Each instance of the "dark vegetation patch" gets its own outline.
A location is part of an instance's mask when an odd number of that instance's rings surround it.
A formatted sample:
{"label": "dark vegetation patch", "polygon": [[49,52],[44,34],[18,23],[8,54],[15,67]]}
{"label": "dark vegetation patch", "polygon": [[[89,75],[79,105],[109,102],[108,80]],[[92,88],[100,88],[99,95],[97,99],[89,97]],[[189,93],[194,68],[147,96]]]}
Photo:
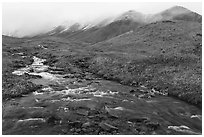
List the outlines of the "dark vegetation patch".
{"label": "dark vegetation patch", "polygon": [[30,93],[35,91],[41,87],[39,86],[38,86],[32,83],[33,82],[28,82],[28,81],[21,78],[7,78],[7,80],[2,80],[7,83],[9,84],[5,84],[3,83],[2,96],[3,99],[8,99],[16,97],[21,97],[22,95]]}
{"label": "dark vegetation patch", "polygon": [[[3,37],[4,40],[2,41],[6,43],[5,45],[4,43],[2,49],[3,47],[2,57],[3,55],[2,62],[2,96],[3,100],[22,96],[23,94],[27,94],[32,92],[40,88],[40,87],[27,80],[31,77],[24,75],[26,76],[17,76],[12,74],[13,71],[26,66],[32,64],[33,61],[32,56],[35,51],[32,49],[28,47],[21,46],[25,44],[25,39],[23,43],[22,40],[23,39],[14,39],[8,38]],[[18,44],[22,43],[21,44],[21,45]]]}
{"label": "dark vegetation patch", "polygon": [[[127,60],[123,58],[114,58],[110,56],[96,56],[91,58],[89,57],[75,58],[73,63],[82,68],[88,70],[97,75],[104,78],[109,80],[113,80],[126,85],[130,85],[134,86],[145,85],[149,87],[149,88],[153,88],[161,92],[167,92],[170,96],[174,96],[179,98],[190,103],[201,107],[202,101],[201,73],[201,67],[199,71],[199,66],[196,60],[192,58],[186,57],[166,57],[161,55],[159,56],[141,60]],[[197,68],[194,67],[197,66]]]}
{"label": "dark vegetation patch", "polygon": [[[3,58],[3,66],[4,66],[2,70],[2,96],[3,100],[5,99],[9,99],[15,97],[19,97],[23,95],[23,94],[27,94],[32,92],[40,88],[40,87],[36,85],[31,82],[27,81],[29,77],[25,75],[26,76],[17,76],[12,74],[13,71],[20,68],[24,67],[27,65],[32,63],[32,58],[29,58],[22,60],[18,58],[15,59]],[[5,55],[4,53],[3,55]]]}

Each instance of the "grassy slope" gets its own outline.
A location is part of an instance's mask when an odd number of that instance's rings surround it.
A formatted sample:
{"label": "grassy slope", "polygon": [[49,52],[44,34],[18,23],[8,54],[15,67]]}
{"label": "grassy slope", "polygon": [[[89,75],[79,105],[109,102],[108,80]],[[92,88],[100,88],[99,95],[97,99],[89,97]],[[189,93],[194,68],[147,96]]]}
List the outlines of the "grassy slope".
{"label": "grassy slope", "polygon": [[[117,81],[121,83],[136,86],[139,84],[143,84],[161,91],[162,92],[166,92],[179,98],[196,105],[201,106],[201,86],[202,66],[201,68],[202,45],[200,45],[202,36],[201,23],[177,21],[173,22],[168,21],[166,22],[158,22],[143,26],[137,29],[133,32],[126,33],[110,39],[106,41],[97,43],[93,45],[88,45],[85,43],[81,43],[77,41],[68,41],[64,39],[54,37],[32,40],[35,42],[28,42],[27,40],[10,42],[10,40],[5,42],[3,37],[3,83],[4,81],[3,88],[8,90],[3,90],[3,93],[10,93],[9,90],[14,85],[8,87],[9,83],[18,81],[25,79],[20,78],[14,79],[10,78],[11,75],[5,76],[16,69],[12,64],[13,58],[10,59],[11,55],[9,55],[15,51],[9,52],[12,46],[17,47],[20,43],[25,51],[26,47],[31,57],[36,54],[40,57],[45,58],[50,65],[55,65],[59,67],[63,67],[68,73],[69,71],[78,73],[80,72],[75,65],[79,66],[105,78]],[[49,48],[44,51],[42,50],[32,49],[40,43]]]}
{"label": "grassy slope", "polygon": [[106,78],[116,80],[124,84],[134,85],[143,84],[161,91],[162,92],[167,92],[172,95],[196,105],[201,106],[201,100],[202,89],[201,85],[202,67],[202,63],[201,59],[202,53],[202,47],[201,42],[202,38],[201,24],[193,22],[175,21],[173,22],[167,21],[149,24],[139,28],[135,32],[122,35],[103,42],[98,43],[89,47],[88,49],[91,53],[98,52],[94,57],[88,60],[90,64],[89,69],[93,72]]}

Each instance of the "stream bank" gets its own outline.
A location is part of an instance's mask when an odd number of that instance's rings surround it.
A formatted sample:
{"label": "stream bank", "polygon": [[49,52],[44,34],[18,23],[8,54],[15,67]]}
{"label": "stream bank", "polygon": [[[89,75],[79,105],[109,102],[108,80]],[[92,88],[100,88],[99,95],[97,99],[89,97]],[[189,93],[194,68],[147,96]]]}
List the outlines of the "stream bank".
{"label": "stream bank", "polygon": [[7,101],[3,103],[3,134],[201,134],[202,128],[202,111],[196,107],[179,100],[159,94],[159,92],[153,91],[142,85],[139,87],[126,86],[115,82],[98,78],[90,73],[84,71],[84,77],[75,73],[64,73],[63,68],[53,67],[46,65],[44,65],[45,59],[41,59],[34,56],[33,59],[34,60],[33,64],[18,69],[13,72],[14,75],[28,75],[33,77],[29,79],[29,81],[42,87],[27,95]]}

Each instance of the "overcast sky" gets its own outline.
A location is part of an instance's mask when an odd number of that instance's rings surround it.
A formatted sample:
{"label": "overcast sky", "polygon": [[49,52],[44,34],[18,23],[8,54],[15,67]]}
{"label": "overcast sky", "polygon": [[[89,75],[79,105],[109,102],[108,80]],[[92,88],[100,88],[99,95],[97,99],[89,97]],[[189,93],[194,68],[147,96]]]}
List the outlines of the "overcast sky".
{"label": "overcast sky", "polygon": [[44,31],[46,31],[57,25],[61,24],[65,21],[73,21],[85,23],[87,22],[101,17],[114,15],[130,10],[135,10],[147,14],[152,14],[160,12],[166,9],[176,5],[182,6],[200,14],[202,14],[202,4],[200,3],[163,3],[158,3],[2,3],[2,28],[3,34],[15,33],[21,36],[38,33]]}

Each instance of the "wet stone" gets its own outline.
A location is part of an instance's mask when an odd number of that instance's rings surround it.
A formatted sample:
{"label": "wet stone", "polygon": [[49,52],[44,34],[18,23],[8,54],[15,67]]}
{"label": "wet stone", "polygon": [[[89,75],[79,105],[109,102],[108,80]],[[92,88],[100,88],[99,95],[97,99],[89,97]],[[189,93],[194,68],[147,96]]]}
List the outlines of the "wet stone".
{"label": "wet stone", "polygon": [[80,128],[82,125],[83,124],[79,121],[75,121],[73,122],[69,122],[69,125],[72,127],[76,128]]}
{"label": "wet stone", "polygon": [[54,74],[63,74],[65,72],[63,71],[49,71],[49,73]]}
{"label": "wet stone", "polygon": [[101,122],[99,125],[102,129],[107,131],[118,130],[118,128],[112,125],[105,122]]}
{"label": "wet stone", "polygon": [[16,127],[27,127],[34,126],[35,124],[35,126],[43,124],[45,121],[44,119],[40,118],[30,118],[28,119],[18,120],[16,124]]}
{"label": "wet stone", "polygon": [[85,128],[90,127],[91,126],[91,122],[87,122],[83,124],[82,127]]}
{"label": "wet stone", "polygon": [[60,91],[66,89],[66,87],[65,86],[57,85],[49,84],[49,85],[52,89],[56,91]]}
{"label": "wet stone", "polygon": [[25,73],[25,77],[26,76],[30,78],[37,79],[42,78],[42,76],[29,74],[27,73]]}
{"label": "wet stone", "polygon": [[83,79],[88,80],[94,80],[94,78],[90,76],[85,76],[85,78]]}
{"label": "wet stone", "polygon": [[119,118],[121,114],[121,111],[115,110],[111,108],[105,107],[105,110],[110,116],[115,118]]}
{"label": "wet stone", "polygon": [[202,120],[202,115],[193,115],[189,118],[196,119]]}
{"label": "wet stone", "polygon": [[23,63],[15,63],[13,66],[16,68],[20,68],[25,67],[25,64]]}
{"label": "wet stone", "polygon": [[79,83],[82,83],[84,81],[81,79],[77,79],[78,84]]}
{"label": "wet stone", "polygon": [[173,131],[181,132],[189,134],[200,134],[202,133],[192,131],[190,128],[184,125],[180,125],[182,126],[168,126],[168,129],[175,130]]}
{"label": "wet stone", "polygon": [[55,116],[51,116],[47,119],[47,123],[50,124],[57,124],[57,123],[60,119],[60,118]]}
{"label": "wet stone", "polygon": [[74,132],[75,130],[76,129],[72,128],[71,127],[70,132]]}
{"label": "wet stone", "polygon": [[50,70],[57,71],[64,71],[64,69],[63,68],[53,67],[49,67]]}
{"label": "wet stone", "polygon": [[133,89],[128,92],[133,93],[137,91],[135,90],[133,90]]}
{"label": "wet stone", "polygon": [[83,133],[84,132],[87,132],[86,128],[82,128]]}
{"label": "wet stone", "polygon": [[15,68],[19,68],[26,67],[25,63],[21,60],[15,60],[14,62],[13,60],[13,65]]}
{"label": "wet stone", "polygon": [[138,95],[138,98],[151,98],[151,95],[147,94],[142,94]]}
{"label": "wet stone", "polygon": [[79,133],[80,131],[81,133],[81,129],[76,129],[75,132]]}
{"label": "wet stone", "polygon": [[145,123],[147,127],[151,130],[155,130],[161,125],[157,122],[148,122],[146,123]]}
{"label": "wet stone", "polygon": [[128,92],[133,93],[137,93],[141,92],[138,88],[136,89],[132,89]]}
{"label": "wet stone", "polygon": [[67,75],[63,76],[63,78],[74,78],[76,76],[72,74],[65,74]]}
{"label": "wet stone", "polygon": [[77,114],[85,116],[88,116],[89,112],[87,110],[83,109],[78,109],[76,112]]}
{"label": "wet stone", "polygon": [[149,118],[143,117],[132,117],[134,118],[130,118],[129,121],[132,122],[138,123],[145,122],[149,121]]}

